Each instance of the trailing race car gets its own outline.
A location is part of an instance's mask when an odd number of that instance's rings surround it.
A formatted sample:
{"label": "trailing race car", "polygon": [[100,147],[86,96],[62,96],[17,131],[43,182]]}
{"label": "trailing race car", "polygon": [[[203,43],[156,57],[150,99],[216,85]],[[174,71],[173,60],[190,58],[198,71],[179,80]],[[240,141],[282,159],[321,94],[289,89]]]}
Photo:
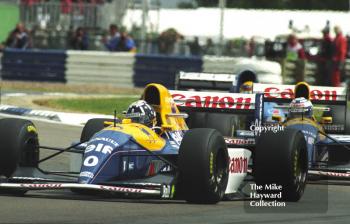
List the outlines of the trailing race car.
{"label": "trailing race car", "polygon": [[[279,105],[290,103],[292,99],[300,96],[310,100],[318,109],[317,105],[327,107],[327,111],[316,110],[315,114],[318,119],[318,123],[323,126],[326,133],[333,134],[350,134],[350,112],[347,103],[348,96],[347,95],[347,88],[343,87],[313,86],[309,86],[306,82],[301,82],[295,85],[285,85],[265,84],[255,83],[252,88],[253,93],[264,93],[264,112],[267,112],[271,117],[268,119],[283,122],[288,115],[289,111]],[[274,109],[278,109],[281,111],[277,114],[270,114]],[[265,108],[267,104],[273,104],[272,106]]]}
{"label": "trailing race car", "polygon": [[[176,198],[195,203],[216,203],[222,199],[225,194],[229,196],[237,192],[248,171],[248,163],[252,153],[254,164],[254,178],[256,182],[269,188],[275,183],[281,186],[281,200],[298,201],[304,193],[307,170],[307,156],[306,143],[301,132],[293,129],[274,135],[261,136],[255,147],[247,148],[242,146],[249,145],[249,141],[237,144],[236,139],[230,138],[225,139],[217,130],[205,128],[188,129],[184,119],[187,115],[179,112],[178,107],[186,108],[193,112],[200,111],[223,113],[232,113],[237,111],[244,113],[258,111],[263,100],[261,94],[208,93],[202,92],[197,96],[193,97],[196,92],[177,91],[169,92],[164,86],[157,84],[149,84],[145,89],[141,101],[131,105],[122,121],[116,120],[91,119],[84,127],[81,136],[80,142],[64,149],[39,145],[37,130],[31,121],[19,119],[4,119],[0,120],[0,192],[9,193],[24,193],[28,190],[63,189],[71,189],[75,192],[81,193],[102,191],[125,195],[145,195],[162,198]],[[75,163],[81,162],[80,172],[68,172],[48,171],[41,169],[39,165],[59,154],[68,153],[82,155]],[[39,154],[42,149],[55,150],[59,152],[40,160]],[[279,150],[271,150],[271,139],[285,139],[272,147]],[[257,118],[261,120],[261,113],[255,113]]]}
{"label": "trailing race car", "polygon": [[175,89],[180,90],[194,89],[199,90],[219,90],[227,92],[238,93],[240,92],[240,88],[242,84],[248,81],[255,83],[270,83],[272,79],[272,84],[282,84],[282,76],[279,74],[266,74],[262,73],[258,74],[253,70],[245,69],[236,74],[224,73],[217,73],[195,72],[185,72],[181,71],[176,75],[175,82]]}
{"label": "trailing race car", "polygon": [[[176,89],[181,90],[193,89],[203,91],[203,90],[218,91],[237,93],[253,93],[253,86],[260,82],[263,83],[270,83],[272,80],[272,84],[276,85],[280,85],[282,82],[281,76],[268,74],[263,75],[263,74],[258,75],[257,73],[251,70],[243,70],[237,74],[204,73],[188,72],[181,72],[177,75],[175,83]],[[278,118],[280,121],[285,119],[285,115],[281,109],[274,107],[278,104],[274,102],[264,102],[264,109],[263,118],[264,122],[275,123]],[[190,127],[205,126],[210,126],[218,120],[216,115],[202,113],[193,115],[190,123]],[[241,126],[245,124],[239,124],[242,117],[235,114],[228,114],[230,115],[225,115],[226,117],[222,123],[220,130],[223,135],[229,135],[232,131],[232,125]],[[247,122],[246,126],[250,126],[250,122]],[[253,121],[255,117],[251,117],[251,121]],[[197,116],[200,118],[193,118]],[[203,124],[198,124],[199,122]]]}
{"label": "trailing race car", "polygon": [[[284,127],[284,129],[292,129],[301,131],[307,144],[309,174],[315,175],[319,177],[336,178],[343,178],[348,179],[350,176],[350,138],[349,132],[350,126],[350,121],[347,103],[347,93],[346,88],[340,87],[330,87],[310,86],[304,82],[300,82],[294,86],[290,85],[254,84],[253,88],[253,92],[257,94],[264,94],[264,102],[272,102],[276,103],[275,108],[284,111],[286,119],[275,118],[279,123],[268,126],[269,123],[263,122],[263,127]],[[261,131],[257,129],[258,125],[253,124],[249,127],[244,128],[249,131],[242,132],[238,131],[239,137],[246,140],[251,138],[252,132]],[[272,151],[275,147],[273,142],[270,142],[270,148]]]}

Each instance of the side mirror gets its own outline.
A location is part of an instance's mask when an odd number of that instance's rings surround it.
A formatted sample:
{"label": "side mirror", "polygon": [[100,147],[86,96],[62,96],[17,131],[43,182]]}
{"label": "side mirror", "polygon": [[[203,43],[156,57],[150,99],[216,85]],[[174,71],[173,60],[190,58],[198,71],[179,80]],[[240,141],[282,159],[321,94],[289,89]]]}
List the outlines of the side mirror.
{"label": "side mirror", "polygon": [[165,115],[168,117],[180,117],[185,119],[189,117],[190,116],[186,113],[169,113]]}
{"label": "side mirror", "polygon": [[333,122],[332,117],[328,116],[324,116],[321,118],[321,122],[319,123],[326,124],[332,124]]}
{"label": "side mirror", "polygon": [[282,122],[282,117],[280,115],[274,114],[273,113],[272,118],[273,121]]}

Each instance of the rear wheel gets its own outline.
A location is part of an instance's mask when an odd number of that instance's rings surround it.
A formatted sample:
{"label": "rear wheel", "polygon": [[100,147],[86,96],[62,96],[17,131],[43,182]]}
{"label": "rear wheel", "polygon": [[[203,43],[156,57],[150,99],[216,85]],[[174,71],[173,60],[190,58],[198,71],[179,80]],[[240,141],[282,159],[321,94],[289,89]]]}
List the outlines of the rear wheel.
{"label": "rear wheel", "polygon": [[[99,118],[89,119],[88,121],[85,125],[82,131],[81,135],[80,142],[84,142],[89,141],[94,134],[100,131],[106,127],[105,122],[114,122],[114,119],[107,119]],[[117,124],[119,122],[118,118],[117,120]]]}
{"label": "rear wheel", "polygon": [[235,129],[239,129],[238,115],[227,114],[209,113],[207,115],[206,124],[205,128],[212,128],[218,130],[223,136],[227,136],[229,137],[234,136]]}
{"label": "rear wheel", "polygon": [[[308,168],[308,158],[306,142],[303,134],[299,130],[291,129],[285,129],[284,131],[275,133],[269,132],[264,133],[259,137],[255,151],[254,158],[253,170],[256,184],[263,187],[262,193],[277,193],[282,192],[282,200],[291,201],[298,201],[303,194],[305,188]],[[281,191],[271,190],[268,187],[274,184],[282,187]]]}
{"label": "rear wheel", "polygon": [[189,113],[189,118],[187,119],[187,123],[190,129],[197,128],[211,128],[219,131],[223,136],[227,136],[229,137],[234,135],[235,130],[240,128],[239,123],[239,118],[237,115],[227,114],[212,113],[198,112],[191,112],[193,113]]}
{"label": "rear wheel", "polygon": [[350,111],[347,107],[346,114],[346,122],[345,133],[346,135],[350,135]]}
{"label": "rear wheel", "polygon": [[189,117],[186,120],[186,122],[188,126],[190,129],[197,128],[204,128],[205,126],[205,122],[207,114],[206,112],[195,112],[189,111],[188,113]]}
{"label": "rear wheel", "polygon": [[186,200],[192,203],[198,203],[213,204],[219,202],[223,197],[225,192],[228,179],[228,154],[225,142],[221,134],[217,131],[213,129],[200,128],[198,129],[192,129],[186,132],[181,144],[179,152],[179,167],[181,184],[183,187],[183,193]]}
{"label": "rear wheel", "polygon": [[[339,106],[329,106],[330,110],[330,111],[325,112],[324,111],[323,116],[327,115],[332,117],[332,124],[339,125],[343,124],[345,126],[344,129],[344,134],[349,135],[350,135],[350,111],[347,107],[345,111],[344,108]],[[339,130],[338,132],[331,131],[327,131],[327,133],[332,133],[339,134]],[[346,121],[344,120],[345,118],[346,120]]]}

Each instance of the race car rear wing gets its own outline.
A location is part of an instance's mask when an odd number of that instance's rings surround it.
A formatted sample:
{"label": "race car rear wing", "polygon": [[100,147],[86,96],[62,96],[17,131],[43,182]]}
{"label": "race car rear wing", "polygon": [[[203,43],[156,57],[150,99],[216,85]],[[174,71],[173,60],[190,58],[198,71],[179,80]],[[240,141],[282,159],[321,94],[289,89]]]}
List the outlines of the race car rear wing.
{"label": "race car rear wing", "polygon": [[[337,87],[315,86],[309,86],[303,82],[304,85],[309,87],[308,91],[309,93],[305,92],[301,94],[297,93],[297,96],[303,96],[303,94],[308,95],[304,97],[306,98],[309,96],[311,101],[315,104],[336,105],[346,105],[347,101],[347,92],[346,88],[342,87]],[[283,85],[267,84],[253,83],[253,93],[264,93],[264,101],[281,102],[290,102],[295,96],[295,88],[298,84],[296,86],[292,85]]]}
{"label": "race car rear wing", "polygon": [[175,90],[170,92],[174,101],[178,108],[186,110],[197,111],[219,112],[234,113],[238,113],[253,112],[257,107],[256,102],[257,94],[242,94],[232,93],[210,92],[184,91],[179,91]]}
{"label": "race car rear wing", "polygon": [[190,89],[203,90],[220,90],[227,91],[231,89],[233,85],[233,83],[236,79],[236,75],[232,74],[214,73],[189,72],[185,72],[181,71],[177,74],[175,81],[175,89],[182,90]]}

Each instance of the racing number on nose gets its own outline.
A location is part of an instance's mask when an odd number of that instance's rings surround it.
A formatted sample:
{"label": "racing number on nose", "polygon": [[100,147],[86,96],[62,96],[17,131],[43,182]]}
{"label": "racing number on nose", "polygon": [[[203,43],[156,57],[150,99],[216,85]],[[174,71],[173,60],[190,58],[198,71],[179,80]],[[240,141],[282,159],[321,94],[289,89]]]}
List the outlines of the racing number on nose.
{"label": "racing number on nose", "polygon": [[[98,144],[96,148],[96,145],[90,145],[86,147],[85,153],[87,153],[93,151],[100,152],[104,154],[111,154],[113,150],[113,146],[112,148],[111,146],[102,144]],[[99,161],[98,157],[94,155],[92,155],[87,157],[86,157],[83,164],[85,166],[92,167],[97,165]]]}
{"label": "racing number on nose", "polygon": [[84,166],[88,166],[89,167],[95,166],[97,165],[99,160],[98,161],[98,157],[94,156],[88,156],[84,161]]}

